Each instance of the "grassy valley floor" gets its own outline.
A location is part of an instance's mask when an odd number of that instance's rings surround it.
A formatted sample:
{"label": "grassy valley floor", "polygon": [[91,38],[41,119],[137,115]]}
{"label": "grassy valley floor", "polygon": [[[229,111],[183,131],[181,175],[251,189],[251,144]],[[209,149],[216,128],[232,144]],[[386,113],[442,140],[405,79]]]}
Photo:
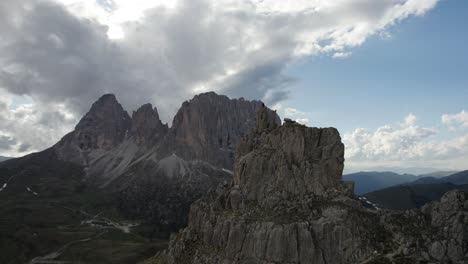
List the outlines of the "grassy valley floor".
{"label": "grassy valley floor", "polygon": [[0,192],[0,241],[1,263],[135,263],[155,254],[159,250],[166,247],[167,240],[148,239],[138,234],[138,223],[127,221],[119,215],[109,194],[96,192],[87,192],[71,195],[64,198],[50,196],[44,197],[26,191],[17,193],[9,192]]}

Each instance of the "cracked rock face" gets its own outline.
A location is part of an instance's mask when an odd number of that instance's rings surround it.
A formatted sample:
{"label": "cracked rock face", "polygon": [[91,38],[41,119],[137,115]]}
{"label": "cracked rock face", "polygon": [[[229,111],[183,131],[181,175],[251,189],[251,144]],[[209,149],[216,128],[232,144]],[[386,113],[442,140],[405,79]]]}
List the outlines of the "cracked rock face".
{"label": "cracked rock face", "polygon": [[344,147],[339,134],[335,128],[311,128],[292,122],[287,122],[277,130],[273,121],[271,126],[266,125],[271,118],[266,111],[259,111],[259,120],[256,131],[249,136],[240,141],[235,169],[234,184],[248,201],[254,201],[265,207],[274,207],[279,201],[291,198],[300,198],[305,195],[312,194],[322,196],[332,194],[332,192],[342,192],[345,188],[341,182],[344,165]]}
{"label": "cracked rock face", "polygon": [[134,139],[137,145],[144,145],[149,146],[155,144],[165,136],[169,128],[161,122],[157,109],[153,108],[151,104],[146,104],[142,106],[137,110],[133,112],[132,119],[131,130],[131,135]]}
{"label": "cracked rock face", "polygon": [[[240,138],[256,124],[256,114],[258,109],[264,104],[259,101],[247,101],[242,98],[238,99],[229,99],[228,97],[219,95],[213,92],[209,92],[195,96],[192,100],[184,102],[174,118],[170,133],[166,140],[167,144],[162,146],[162,152],[168,154],[175,153],[179,156],[187,160],[191,160],[198,159],[207,161],[216,166],[232,170],[234,162],[234,152],[236,145]],[[272,116],[277,125],[281,123],[279,118],[275,111],[268,109],[268,114]]]}
{"label": "cracked rock face", "polygon": [[[468,262],[468,193],[461,191],[450,191],[444,195],[439,203],[431,203],[423,207],[422,210],[427,217],[431,219],[431,226],[440,232],[432,233],[428,242],[429,252],[430,256],[440,261],[451,261],[455,262],[464,260]],[[444,236],[444,240],[441,241],[436,238]]]}

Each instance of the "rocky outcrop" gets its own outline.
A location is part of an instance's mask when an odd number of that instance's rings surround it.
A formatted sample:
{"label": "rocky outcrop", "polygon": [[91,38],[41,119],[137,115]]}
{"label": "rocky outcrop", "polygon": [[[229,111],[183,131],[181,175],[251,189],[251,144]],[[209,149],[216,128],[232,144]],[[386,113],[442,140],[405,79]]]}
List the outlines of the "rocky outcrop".
{"label": "rocky outcrop", "polygon": [[423,207],[422,211],[425,216],[430,219],[430,225],[436,232],[429,233],[426,243],[430,257],[439,261],[451,261],[455,263],[459,262],[468,261],[468,193],[461,191],[450,191],[443,196],[439,203],[431,203]]}
{"label": "rocky outcrop", "polygon": [[468,259],[468,192],[457,190],[452,190],[443,195],[440,201],[430,203],[418,209],[403,211],[393,211],[389,210],[380,212],[381,222],[389,232],[393,234],[394,251],[390,257],[403,259],[410,263],[467,263]]}
{"label": "rocky outcrop", "polygon": [[233,184],[196,202],[191,208],[188,227],[173,237],[167,250],[160,253],[147,263],[182,264],[186,263],[199,264],[264,264],[295,263],[300,264],[383,263],[463,263],[467,258],[466,214],[467,210],[466,194],[448,193],[441,202],[427,206],[421,211],[417,210],[405,212],[382,211],[365,208],[352,194],[352,185],[340,181],[343,168],[343,147],[338,132],[332,128],[309,128],[288,120],[283,126],[276,126],[266,114],[260,110],[257,127],[250,135],[241,140],[236,161]]}

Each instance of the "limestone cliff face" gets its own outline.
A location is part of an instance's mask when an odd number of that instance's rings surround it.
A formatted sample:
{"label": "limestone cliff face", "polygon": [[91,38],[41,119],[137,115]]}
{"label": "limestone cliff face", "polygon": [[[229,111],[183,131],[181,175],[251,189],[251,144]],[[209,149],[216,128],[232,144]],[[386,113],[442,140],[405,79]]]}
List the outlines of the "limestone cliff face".
{"label": "limestone cliff face", "polygon": [[429,256],[439,261],[451,262],[459,262],[464,263],[468,262],[468,193],[461,191],[452,191],[445,194],[441,199],[439,203],[431,203],[423,207],[422,211],[425,216],[430,219],[430,226],[437,231],[428,234],[429,239],[426,240]]}
{"label": "limestone cliff face", "polygon": [[260,109],[257,128],[239,143],[233,184],[225,187],[194,203],[191,208],[188,227],[172,238],[169,248],[155,256],[149,263],[182,264],[186,263],[199,264],[273,264],[286,263],[290,264],[393,263],[462,263],[468,259],[467,236],[467,195],[459,192],[446,194],[440,203],[431,204],[423,209],[404,212],[381,211],[365,208],[352,194],[352,185],[340,181],[343,167],[343,147],[338,132],[331,128],[308,128],[290,121],[279,127]]}
{"label": "limestone cliff face", "polygon": [[342,192],[345,188],[341,182],[342,173],[344,166],[344,146],[337,130],[333,128],[309,128],[294,122],[287,122],[280,128],[276,130],[276,123],[270,121],[272,117],[268,115],[267,108],[259,110],[259,121],[256,129],[252,134],[240,141],[235,168],[234,185],[248,201],[254,201],[265,207],[273,207],[282,200],[300,198],[308,194],[325,195],[332,195],[332,192]]}
{"label": "limestone cliff face", "polygon": [[146,104],[142,106],[137,110],[133,112],[132,118],[131,129],[131,135],[134,139],[137,145],[150,146],[155,144],[159,142],[166,134],[169,128],[161,122],[157,109],[153,108],[151,104]]}
{"label": "limestone cliff face", "polygon": [[379,212],[381,222],[393,235],[393,239],[394,251],[392,256],[395,263],[400,263],[394,260],[398,256],[402,259],[413,261],[407,263],[458,263],[463,264],[468,262],[468,193],[458,190],[452,190],[443,195],[440,201],[434,202],[427,204],[420,209],[416,209],[405,211],[393,211],[389,210]]}
{"label": "limestone cliff face", "polygon": [[[229,169],[232,169],[234,162],[234,151],[237,143],[242,135],[246,133],[256,125],[256,112],[264,104],[259,101],[249,101],[242,99],[230,99],[226,96],[218,95],[213,92],[196,95],[192,100],[184,102],[174,118],[173,123],[166,141],[167,142],[162,148],[163,152],[172,152],[187,160],[193,160],[197,159],[207,161],[216,166]],[[274,111],[268,110],[270,115],[274,116],[276,124],[280,124],[280,120],[278,116]]]}

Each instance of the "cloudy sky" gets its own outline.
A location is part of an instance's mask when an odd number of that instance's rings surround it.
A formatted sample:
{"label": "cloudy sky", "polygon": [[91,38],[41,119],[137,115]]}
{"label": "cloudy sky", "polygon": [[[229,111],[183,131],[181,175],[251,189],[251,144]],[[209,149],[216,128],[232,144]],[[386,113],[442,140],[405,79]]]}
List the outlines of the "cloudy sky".
{"label": "cloudy sky", "polygon": [[468,2],[457,0],[176,0],[18,0],[0,2],[0,156],[19,156],[48,147],[73,128],[79,119],[99,96],[105,93],[114,93],[129,112],[148,101],[157,106],[164,121],[169,123],[180,104],[198,93],[212,90],[229,96],[263,100],[285,117],[289,117],[312,126],[333,126],[339,129],[346,145],[347,171],[384,167],[411,167],[445,169],[468,169],[468,51],[467,16]]}

